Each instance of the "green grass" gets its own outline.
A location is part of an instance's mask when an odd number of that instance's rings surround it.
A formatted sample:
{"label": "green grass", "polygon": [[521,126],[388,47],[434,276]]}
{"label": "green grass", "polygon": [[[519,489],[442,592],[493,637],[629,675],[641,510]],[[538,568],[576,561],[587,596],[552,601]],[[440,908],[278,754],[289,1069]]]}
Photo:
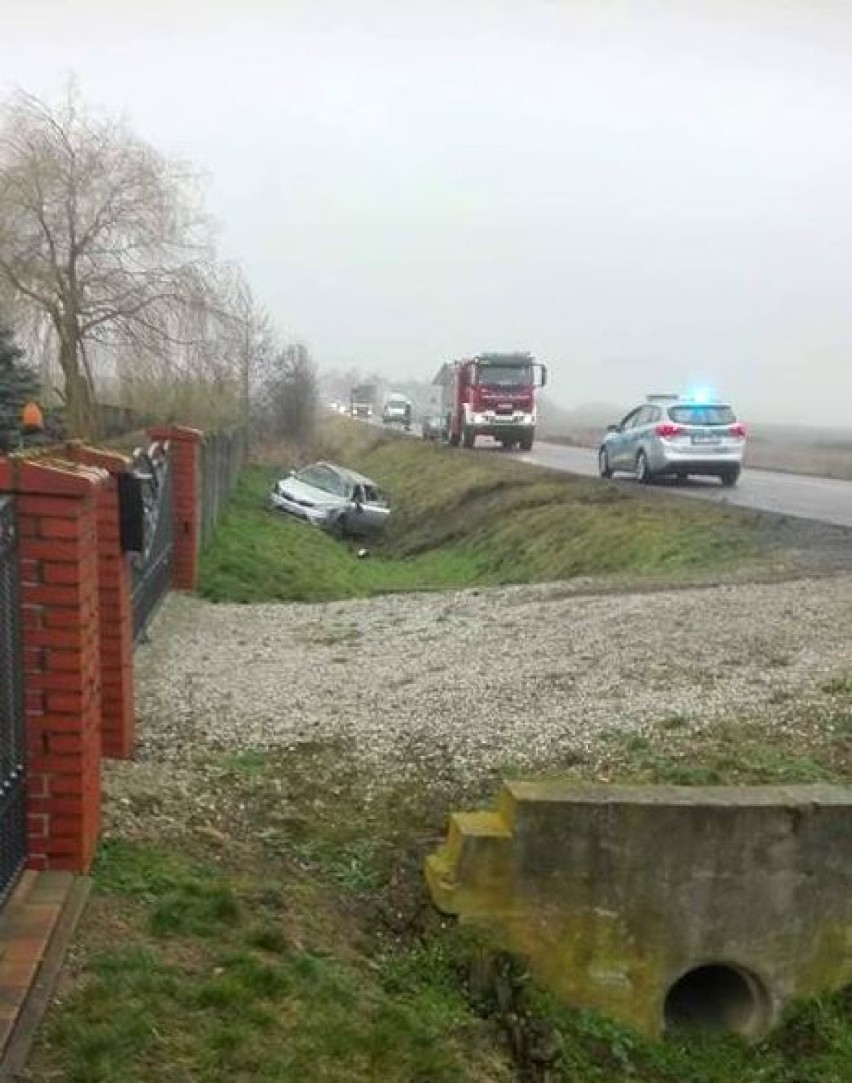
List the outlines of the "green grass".
{"label": "green grass", "polygon": [[[411,764],[404,778],[365,780],[362,769],[342,744],[315,744],[279,751],[247,748],[239,753],[208,753],[196,763],[199,797],[237,811],[221,844],[208,845],[197,836],[178,834],[155,843],[113,839],[101,844],[94,870],[95,891],[75,949],[75,964],[38,1040],[28,1079],[88,1083],[195,1080],[360,1083],[494,1083],[542,1079],[554,1083],[841,1083],[852,1078],[852,1002],[849,990],[793,1007],[783,1025],[757,1047],[728,1037],[688,1035],[658,1043],[595,1014],[568,1009],[518,969],[508,997],[481,979],[483,957],[498,975],[500,959],[481,936],[438,915],[427,905],[421,858],[439,842],[449,809],[478,807],[494,798],[496,777],[465,783],[436,779],[432,766]],[[687,718],[671,715],[647,737],[612,735],[604,763],[579,763],[574,775],[639,781],[714,782],[799,781],[836,778],[844,770],[830,739],[807,750],[792,740],[747,727],[711,735],[692,733]],[[548,1059],[546,1077],[536,1065],[544,1053]]]}
{"label": "green grass", "polygon": [[291,905],[285,883],[274,888],[250,876],[188,860],[179,853],[138,843],[114,842],[103,844],[94,872],[96,897],[108,896],[111,920],[123,913],[122,936],[91,954],[87,978],[50,1023],[44,1052],[57,1077],[73,1083],[134,1083],[145,1080],[258,1081],[429,1081],[449,1083],[502,1078],[491,1074],[495,1060],[484,1038],[490,1028],[475,1014],[434,954],[427,964],[407,963],[404,951],[386,962],[294,944],[285,933],[281,911]]}
{"label": "green grass", "polygon": [[330,426],[321,454],[360,469],[376,479],[391,494],[393,515],[387,538],[371,544],[367,559],[357,557],[358,546],[336,541],[315,528],[264,510],[271,482],[289,465],[247,468],[212,541],[202,554],[200,590],[205,597],[219,601],[256,602],[281,600],[320,601],[382,593],[559,580],[589,576],[679,577],[692,572],[727,568],[761,556],[763,549],[752,519],[739,513],[689,502],[630,494],[615,485],[527,467],[499,454],[483,455],[423,445],[346,424]]}
{"label": "green grass", "polygon": [[[102,846],[94,873],[96,900],[110,900],[107,922],[122,914],[122,934],[88,953],[86,977],[53,1014],[35,1060],[32,1079],[59,1079],[72,1083],[136,1083],[145,1080],[300,1082],[498,1083],[502,1080],[544,1079],[559,1083],[843,1083],[852,1077],[852,1002],[849,990],[792,1007],[781,1027],[757,1047],[728,1036],[685,1035],[660,1043],[595,1014],[569,1009],[535,984],[515,963],[510,993],[499,996],[497,983],[479,978],[484,941],[474,932],[435,922],[412,938],[355,938],[350,946],[306,944],[288,934],[286,914],[303,896],[284,880],[275,884],[141,843],[113,842]],[[195,898],[211,894],[234,900],[234,908],[213,910],[199,927]],[[179,920],[163,925],[157,916],[165,900]],[[545,1055],[548,1075],[532,1071]],[[325,905],[311,894],[310,904]]]}
{"label": "green grass", "polygon": [[852,697],[852,675],[844,675],[831,678],[827,680],[821,685],[821,689],[826,695],[848,697]]}
{"label": "green grass", "polygon": [[652,1042],[643,1036],[593,1014],[568,1010],[547,994],[534,988],[526,999],[530,1010],[540,1020],[546,1021],[558,1036],[560,1049],[552,1078],[563,1083],[712,1083],[844,1083],[852,1069],[852,1035],[850,990],[792,1007],[781,1027],[762,1043],[752,1047],[735,1038],[696,1034],[664,1042]]}
{"label": "green grass", "polygon": [[840,746],[849,740],[846,732],[831,719],[826,719],[820,746],[804,751],[776,741],[766,727],[741,723],[734,725],[718,725],[703,740],[696,755],[696,739],[679,715],[662,720],[655,737],[615,729],[607,735],[612,745],[607,770],[608,780],[677,785],[774,785],[848,782],[852,768],[852,759],[847,748]]}

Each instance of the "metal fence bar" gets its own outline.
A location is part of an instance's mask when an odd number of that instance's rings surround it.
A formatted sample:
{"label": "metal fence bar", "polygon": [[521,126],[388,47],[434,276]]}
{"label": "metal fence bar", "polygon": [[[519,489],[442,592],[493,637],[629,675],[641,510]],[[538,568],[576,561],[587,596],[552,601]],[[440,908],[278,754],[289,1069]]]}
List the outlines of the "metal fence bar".
{"label": "metal fence bar", "polygon": [[[156,607],[168,591],[171,583],[173,559],[173,528],[171,458],[168,446],[154,444],[146,451],[136,450],[133,471],[142,483],[145,508],[145,546],[143,552],[134,555],[132,562],[132,588],[134,640],[138,642]],[[201,545],[205,544],[211,537],[218,519],[242,469],[246,446],[244,435],[238,430],[228,433],[209,434],[202,442],[199,469],[199,516]]]}
{"label": "metal fence bar", "polygon": [[145,508],[145,543],[143,551],[133,556],[131,565],[132,573],[133,630],[135,642],[141,637],[157,606],[167,593],[171,583],[173,555],[173,528],[171,463],[168,446],[155,444],[146,452],[138,452],[134,457],[134,471],[142,483]]}
{"label": "metal fence bar", "polygon": [[26,747],[25,742],[18,557],[15,511],[13,499],[0,496],[0,905],[5,901],[26,861],[25,759]]}

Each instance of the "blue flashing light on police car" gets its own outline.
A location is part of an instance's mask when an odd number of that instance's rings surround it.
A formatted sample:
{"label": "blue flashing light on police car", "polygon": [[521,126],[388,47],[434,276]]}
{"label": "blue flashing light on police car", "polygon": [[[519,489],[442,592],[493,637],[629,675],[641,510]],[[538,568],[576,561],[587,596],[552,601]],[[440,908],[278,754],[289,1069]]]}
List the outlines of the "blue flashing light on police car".
{"label": "blue flashing light on police car", "polygon": [[704,405],[720,401],[717,397],[712,390],[706,387],[698,387],[690,390],[682,396],[683,401],[691,402],[700,405]]}

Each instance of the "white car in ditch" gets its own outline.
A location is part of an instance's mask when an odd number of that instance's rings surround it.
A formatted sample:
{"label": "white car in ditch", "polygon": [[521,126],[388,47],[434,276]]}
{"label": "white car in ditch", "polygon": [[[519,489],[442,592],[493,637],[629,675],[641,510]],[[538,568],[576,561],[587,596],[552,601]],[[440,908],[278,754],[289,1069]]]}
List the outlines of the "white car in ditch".
{"label": "white car in ditch", "polygon": [[348,469],[326,462],[316,462],[290,474],[275,484],[269,498],[269,508],[281,511],[340,536],[365,536],[380,533],[386,528],[390,513],[387,500],[372,480]]}

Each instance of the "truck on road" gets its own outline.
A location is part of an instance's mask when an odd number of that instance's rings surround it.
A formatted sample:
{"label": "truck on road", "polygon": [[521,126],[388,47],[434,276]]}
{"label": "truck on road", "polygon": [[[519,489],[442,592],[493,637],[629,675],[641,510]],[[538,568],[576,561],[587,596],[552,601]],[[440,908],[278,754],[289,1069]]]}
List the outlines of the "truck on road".
{"label": "truck on road", "polygon": [[412,406],[410,401],[404,394],[397,392],[391,392],[386,396],[382,414],[382,420],[384,424],[401,424],[407,432],[411,428]]}
{"label": "truck on road", "polygon": [[448,440],[452,446],[474,447],[477,437],[490,436],[508,449],[517,448],[528,451],[533,447],[537,416],[535,391],[546,383],[547,369],[527,352],[508,353],[484,353],[445,364],[432,382],[440,387],[442,413],[447,420]]}
{"label": "truck on road", "polygon": [[364,384],[352,388],[350,395],[350,415],[355,418],[361,418],[370,419],[373,415],[375,408],[377,396],[377,390],[375,384]]}

